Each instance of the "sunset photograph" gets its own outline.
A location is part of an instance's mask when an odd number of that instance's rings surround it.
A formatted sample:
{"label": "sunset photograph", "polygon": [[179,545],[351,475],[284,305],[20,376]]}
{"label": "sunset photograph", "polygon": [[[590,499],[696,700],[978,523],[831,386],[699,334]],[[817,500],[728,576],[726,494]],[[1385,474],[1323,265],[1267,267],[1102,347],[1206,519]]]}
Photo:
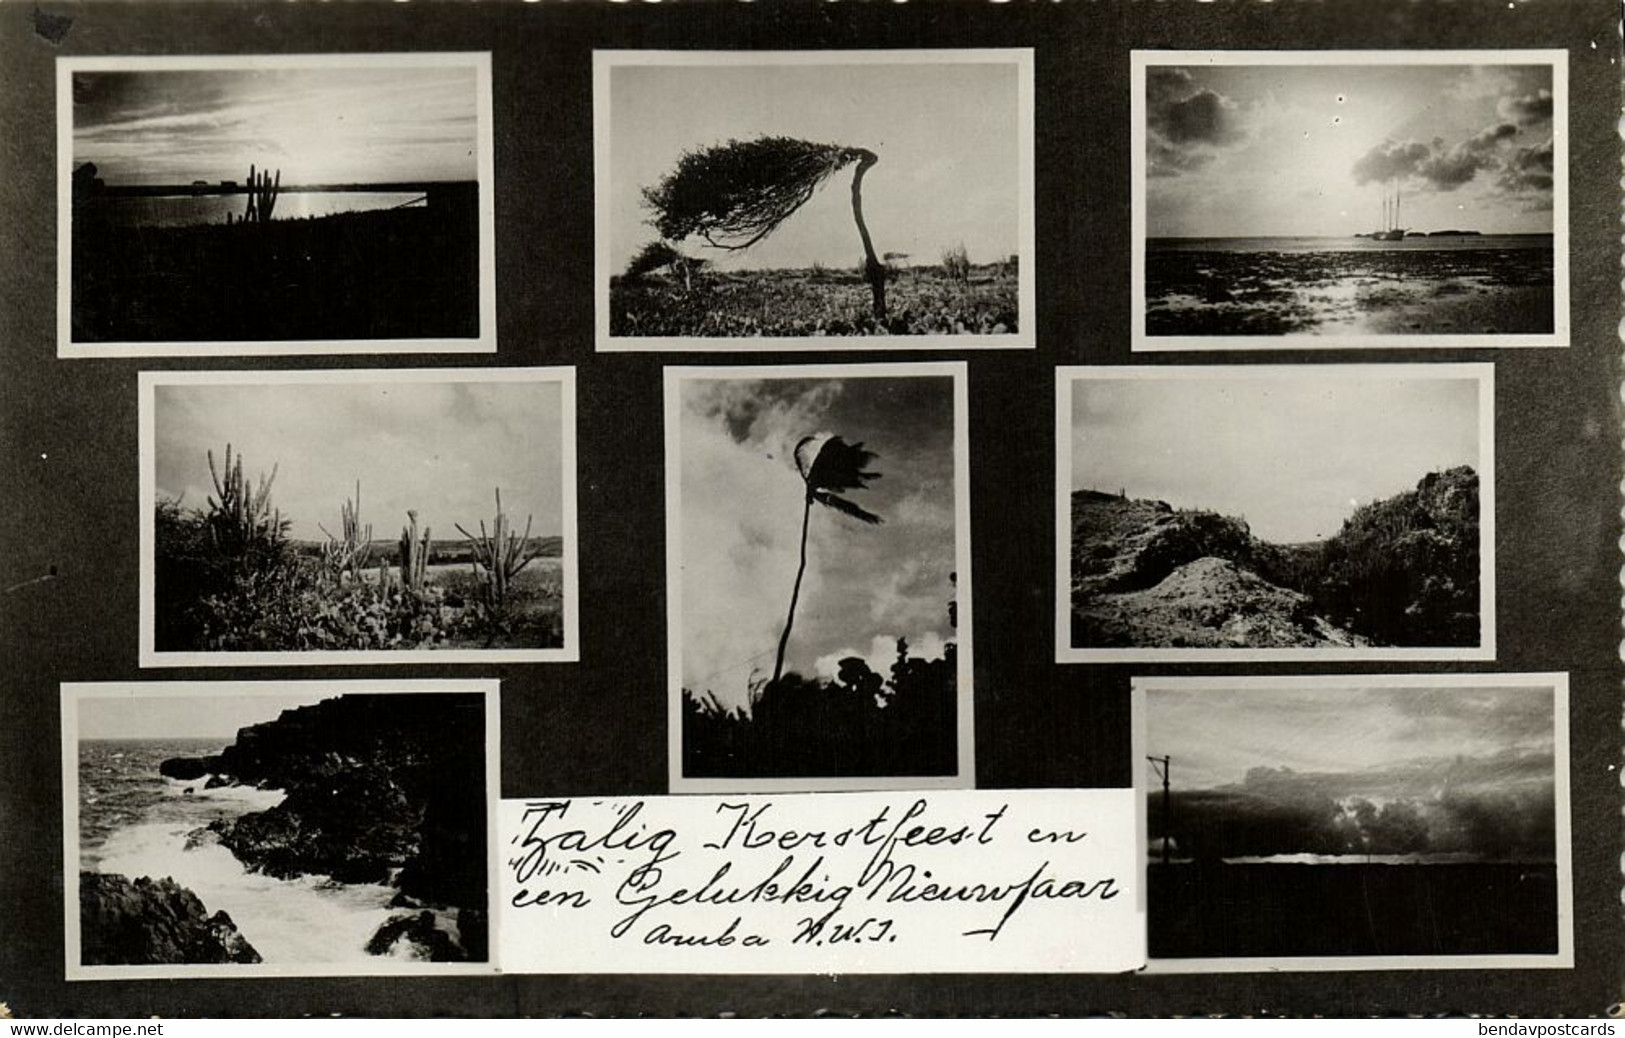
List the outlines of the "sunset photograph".
{"label": "sunset photograph", "polygon": [[451,54],[161,59],[70,58],[59,65],[64,239],[69,255],[69,345],[137,351],[164,345],[233,353],[254,342],[287,352],[334,352],[316,340],[476,348],[492,331],[482,298],[490,257],[489,77],[486,55]]}
{"label": "sunset photograph", "polygon": [[1135,52],[1136,349],[1206,349],[1262,346],[1285,337],[1302,346],[1461,345],[1566,345],[1566,63],[1562,53],[1501,51],[1479,55],[1450,53]]}
{"label": "sunset photograph", "polygon": [[1566,675],[1471,675],[1332,677],[1138,678],[1147,846],[1149,955],[1157,960],[1207,960],[1208,967],[1258,969],[1283,960],[1309,960],[1293,968],[1392,968],[1415,956],[1433,969],[1458,956],[1461,965],[1562,965],[1568,908]]}

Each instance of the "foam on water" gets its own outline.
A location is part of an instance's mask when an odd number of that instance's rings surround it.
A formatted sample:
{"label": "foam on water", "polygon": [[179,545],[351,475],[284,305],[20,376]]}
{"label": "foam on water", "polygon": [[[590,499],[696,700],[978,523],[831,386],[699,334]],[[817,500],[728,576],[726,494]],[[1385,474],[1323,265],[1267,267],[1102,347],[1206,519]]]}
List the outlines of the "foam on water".
{"label": "foam on water", "polygon": [[275,806],[285,798],[285,791],[278,789],[260,789],[252,786],[230,785],[207,788],[207,784],[214,776],[206,775],[197,780],[185,781],[166,777],[162,779],[165,796],[173,797],[189,797],[198,802],[216,802],[222,807],[231,806],[234,810],[217,812],[223,816],[232,816],[253,811],[263,811]]}
{"label": "foam on water", "polygon": [[[197,895],[209,913],[224,910],[267,963],[326,963],[367,961],[366,943],[391,914],[386,907],[394,892],[383,885],[334,883],[322,876],[283,880],[248,872],[229,850],[206,838],[187,850],[188,835],[220,813],[214,809],[193,818],[143,822],[114,831],[101,849],[99,871],[134,877],[171,878]],[[241,786],[210,790],[212,796],[233,788],[247,801],[271,791],[246,790]],[[245,805],[237,814],[260,808]]]}

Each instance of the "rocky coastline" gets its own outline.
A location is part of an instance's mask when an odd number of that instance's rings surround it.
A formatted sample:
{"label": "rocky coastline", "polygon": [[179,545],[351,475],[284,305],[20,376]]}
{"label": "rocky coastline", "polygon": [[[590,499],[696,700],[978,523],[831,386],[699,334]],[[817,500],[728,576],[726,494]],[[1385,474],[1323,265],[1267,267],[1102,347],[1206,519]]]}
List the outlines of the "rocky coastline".
{"label": "rocky coastline", "polygon": [[[168,758],[158,769],[164,777],[214,788],[237,785],[285,791],[283,799],[272,807],[212,823],[189,834],[188,848],[215,842],[229,850],[248,871],[283,879],[318,875],[340,884],[380,884],[396,889],[391,916],[367,944],[367,953],[431,961],[486,961],[488,945],[484,696],[468,693],[350,694],[282,712],[276,719],[240,729],[234,742],[216,756]],[[121,878],[86,873],[92,881],[81,883],[85,946],[130,946],[122,935],[128,919],[140,920],[144,903],[163,935],[169,918],[181,918],[187,935],[206,911],[195,896],[169,879],[135,879],[139,902],[107,881]],[[236,937],[254,958],[153,959],[128,961],[259,961],[241,934]],[[194,949],[198,946],[177,938],[164,943]],[[176,898],[189,898],[194,905],[165,906]]]}

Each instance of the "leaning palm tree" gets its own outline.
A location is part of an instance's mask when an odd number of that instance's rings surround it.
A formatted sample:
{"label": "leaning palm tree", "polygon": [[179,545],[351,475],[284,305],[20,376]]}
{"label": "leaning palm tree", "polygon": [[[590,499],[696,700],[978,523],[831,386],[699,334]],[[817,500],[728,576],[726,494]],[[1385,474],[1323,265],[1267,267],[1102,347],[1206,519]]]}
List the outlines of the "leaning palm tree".
{"label": "leaning palm tree", "polygon": [[864,448],[862,443],[848,444],[841,437],[825,433],[805,437],[798,442],[794,451],[796,466],[805,486],[803,522],[800,541],[800,561],[792,593],[787,620],[779,642],[773,678],[775,686],[782,675],[784,660],[807,561],[807,538],[812,504],[818,503],[870,525],[879,525],[883,519],[837,494],[867,488],[868,481],[879,478],[880,474],[863,470],[878,456]]}
{"label": "leaning palm tree", "polygon": [[817,188],[831,176],[856,162],[851,188],[852,211],[865,253],[865,274],[872,291],[874,318],[885,319],[885,268],[876,255],[862,212],[861,186],[866,171],[878,161],[878,156],[867,149],[811,142],[785,137],[763,137],[748,141],[735,141],[683,154],[676,167],[657,186],[643,189],[644,204],[656,213],[652,223],[664,239],[675,242],[695,234],[714,247],[734,251],[744,250],[764,239],[813,196]]}

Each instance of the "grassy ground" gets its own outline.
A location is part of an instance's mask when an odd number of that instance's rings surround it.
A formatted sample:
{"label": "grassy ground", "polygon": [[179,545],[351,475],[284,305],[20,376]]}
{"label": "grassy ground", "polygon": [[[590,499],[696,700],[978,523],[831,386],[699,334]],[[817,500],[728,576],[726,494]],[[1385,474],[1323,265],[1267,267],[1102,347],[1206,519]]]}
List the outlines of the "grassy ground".
{"label": "grassy ground", "polygon": [[610,291],[610,332],[612,336],[702,336],[706,337],[1012,334],[1018,330],[1018,280],[1014,271],[990,266],[973,269],[967,281],[954,280],[933,267],[898,271],[886,286],[887,318],[882,324],[874,319],[871,289],[856,273],[800,269],[701,274],[687,288],[680,278],[649,276],[636,280],[612,279]]}

